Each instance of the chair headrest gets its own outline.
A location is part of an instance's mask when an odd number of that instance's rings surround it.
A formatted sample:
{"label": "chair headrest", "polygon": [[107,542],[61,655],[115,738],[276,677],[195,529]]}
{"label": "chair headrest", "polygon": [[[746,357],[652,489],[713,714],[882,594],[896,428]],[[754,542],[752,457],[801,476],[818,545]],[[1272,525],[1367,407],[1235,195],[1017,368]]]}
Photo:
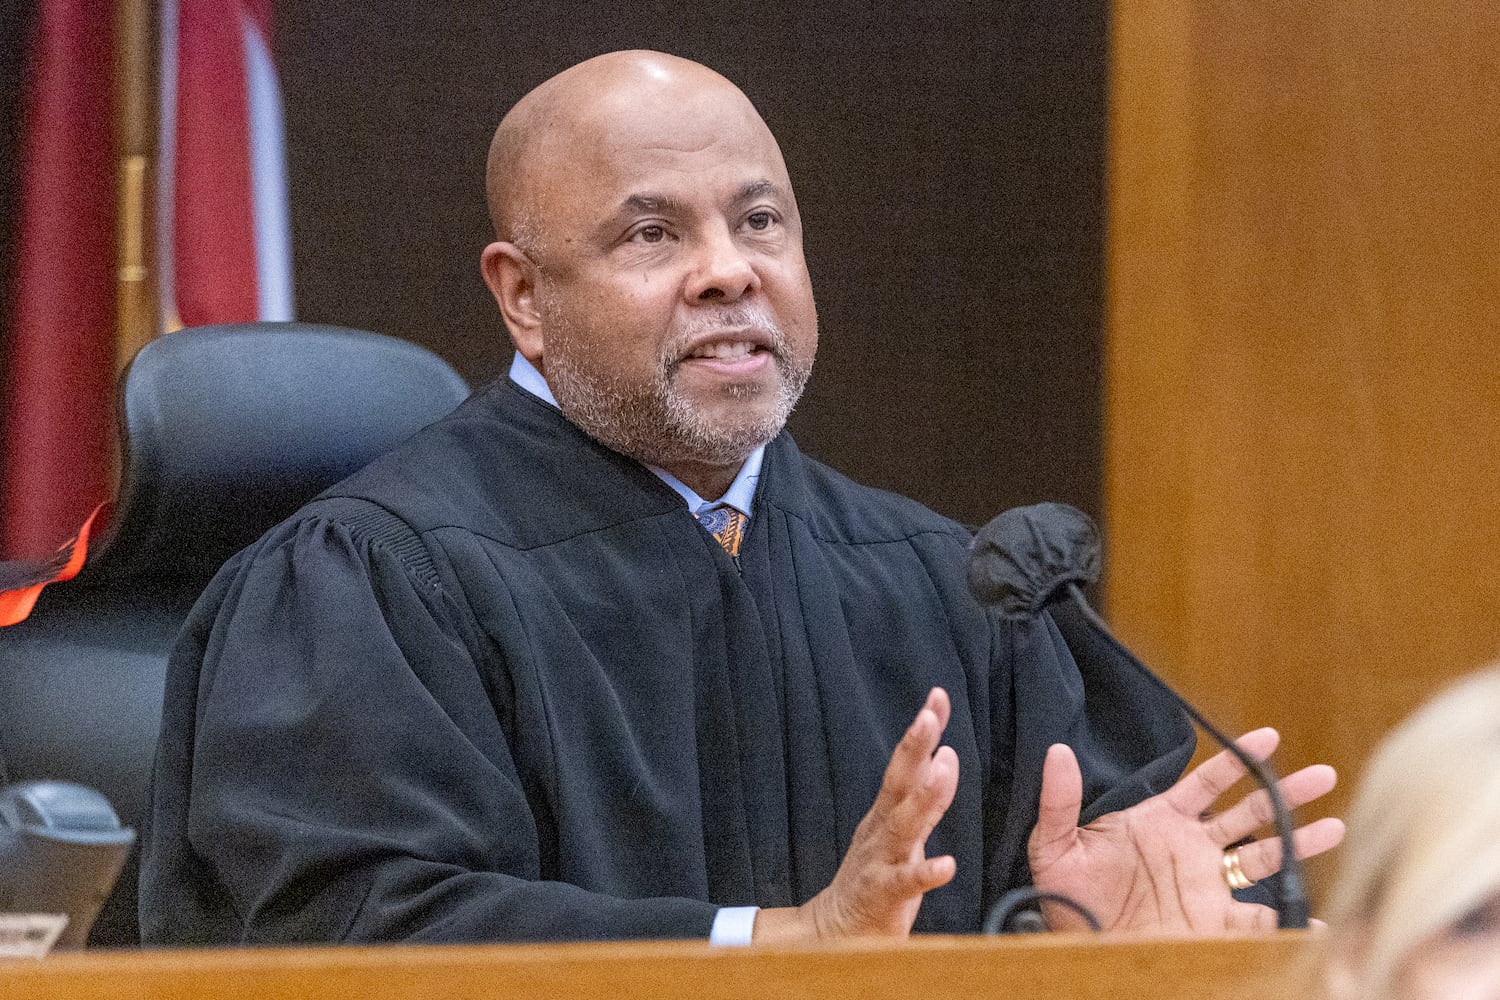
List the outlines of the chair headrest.
{"label": "chair headrest", "polygon": [[208,578],[223,561],[317,494],[455,407],[469,394],[466,382],[440,358],[415,344],[373,333],[304,323],[252,323],[193,328],[157,338],[140,351],[124,374],[121,395],[124,467],[112,531],[92,553],[82,576],[94,580]]}

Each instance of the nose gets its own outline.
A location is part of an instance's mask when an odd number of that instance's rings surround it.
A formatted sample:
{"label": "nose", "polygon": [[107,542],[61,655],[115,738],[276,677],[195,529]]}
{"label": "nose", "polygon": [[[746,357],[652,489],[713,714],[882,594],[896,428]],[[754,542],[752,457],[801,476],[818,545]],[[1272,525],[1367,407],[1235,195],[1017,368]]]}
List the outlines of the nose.
{"label": "nose", "polygon": [[684,291],[685,297],[691,302],[732,302],[759,288],[760,282],[758,273],[732,233],[723,227],[714,227],[705,235],[699,248],[693,271],[689,275]]}

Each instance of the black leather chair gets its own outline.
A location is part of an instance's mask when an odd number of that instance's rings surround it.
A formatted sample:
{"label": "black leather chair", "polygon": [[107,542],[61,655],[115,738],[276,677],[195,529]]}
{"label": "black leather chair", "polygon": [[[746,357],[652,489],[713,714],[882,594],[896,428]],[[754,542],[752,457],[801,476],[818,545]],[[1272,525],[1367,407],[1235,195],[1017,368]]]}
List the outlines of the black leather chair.
{"label": "black leather chair", "polygon": [[[439,357],[413,344],[371,333],[310,324],[266,323],[195,328],[164,336],[141,349],[122,379],[123,476],[113,520],[76,579],[46,588],[28,620],[0,631],[0,784],[48,778],[76,782],[104,793],[126,825],[139,828],[158,730],[166,653],[194,600],[221,563],[316,494],[456,406],[469,394],[465,382]],[[137,861],[133,854],[88,938],[93,945],[137,944]]]}

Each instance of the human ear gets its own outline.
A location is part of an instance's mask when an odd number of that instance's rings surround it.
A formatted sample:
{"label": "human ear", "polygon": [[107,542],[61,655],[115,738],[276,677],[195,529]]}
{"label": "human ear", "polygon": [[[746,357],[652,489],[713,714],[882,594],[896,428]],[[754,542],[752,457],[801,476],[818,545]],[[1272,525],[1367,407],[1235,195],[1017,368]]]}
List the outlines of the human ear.
{"label": "human ear", "polygon": [[542,370],[542,318],[536,302],[536,264],[512,242],[493,242],[484,248],[481,258],[481,270],[485,282],[497,303],[516,348],[529,362]]}

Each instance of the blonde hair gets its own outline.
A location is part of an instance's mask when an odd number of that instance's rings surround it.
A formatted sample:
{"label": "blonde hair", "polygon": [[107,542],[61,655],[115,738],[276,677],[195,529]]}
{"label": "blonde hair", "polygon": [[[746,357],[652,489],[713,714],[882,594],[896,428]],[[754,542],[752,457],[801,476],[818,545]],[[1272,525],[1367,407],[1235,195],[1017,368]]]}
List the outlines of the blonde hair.
{"label": "blonde hair", "polygon": [[1350,814],[1339,876],[1328,914],[1329,987],[1333,996],[1378,1000],[1393,998],[1401,966],[1425,940],[1447,928],[1500,891],[1500,666],[1499,662],[1449,688],[1402,723],[1381,743],[1358,789]]}

